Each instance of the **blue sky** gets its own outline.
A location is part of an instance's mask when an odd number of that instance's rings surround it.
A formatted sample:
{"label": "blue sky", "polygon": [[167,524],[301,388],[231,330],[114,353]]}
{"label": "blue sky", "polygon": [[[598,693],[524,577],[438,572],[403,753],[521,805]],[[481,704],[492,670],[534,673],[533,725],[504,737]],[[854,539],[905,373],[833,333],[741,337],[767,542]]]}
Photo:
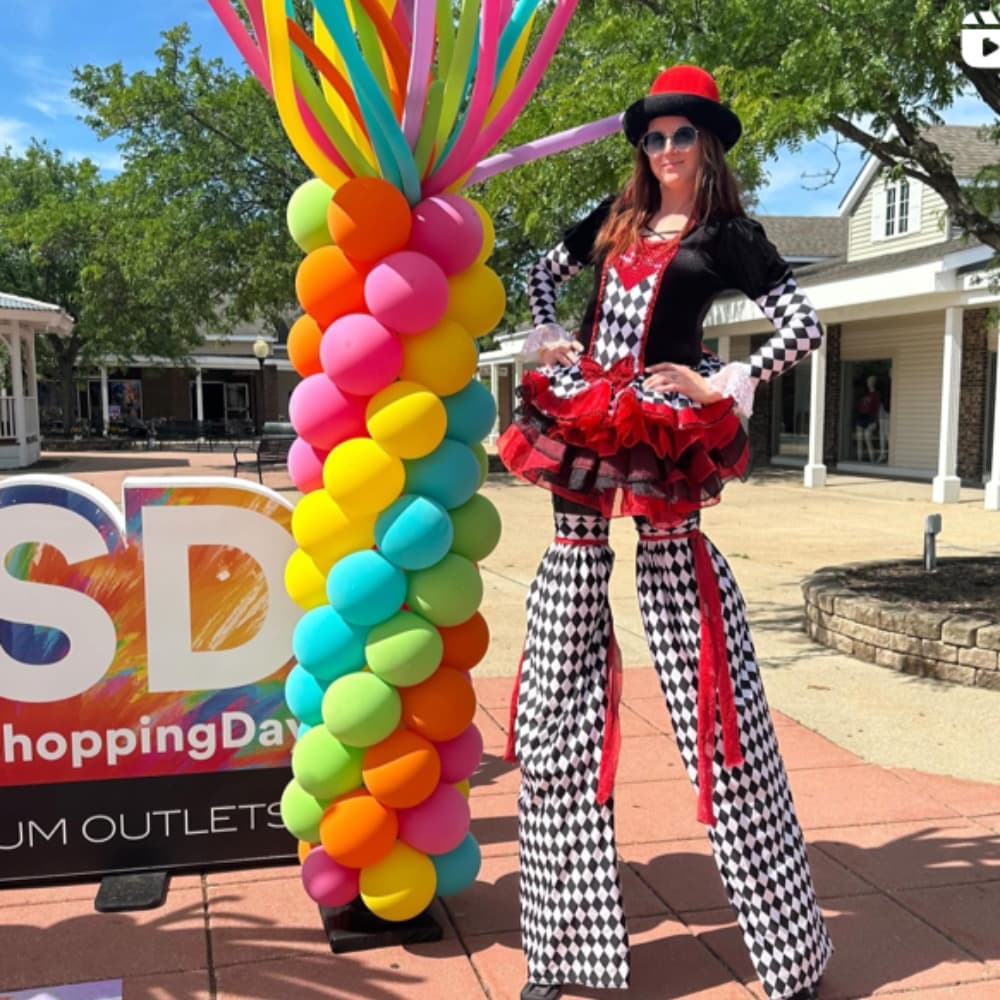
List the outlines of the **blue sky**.
{"label": "blue sky", "polygon": [[[219,55],[235,66],[240,60],[205,0],[0,0],[0,120],[0,145],[22,149],[32,137],[42,138],[71,156],[89,156],[107,170],[114,170],[119,161],[113,144],[101,144],[77,117],[79,109],[69,97],[72,68],[88,63],[104,65],[121,60],[127,72],[153,68],[161,30],[187,20],[206,55]],[[834,136],[804,145],[797,153],[787,151],[767,165],[771,181],[760,192],[759,214],[832,215],[864,162],[856,146],[842,145],[834,156]],[[980,124],[991,120],[988,107],[972,98],[960,102],[944,116],[950,124]],[[820,187],[820,175],[834,169],[839,158],[840,168],[833,183]]]}

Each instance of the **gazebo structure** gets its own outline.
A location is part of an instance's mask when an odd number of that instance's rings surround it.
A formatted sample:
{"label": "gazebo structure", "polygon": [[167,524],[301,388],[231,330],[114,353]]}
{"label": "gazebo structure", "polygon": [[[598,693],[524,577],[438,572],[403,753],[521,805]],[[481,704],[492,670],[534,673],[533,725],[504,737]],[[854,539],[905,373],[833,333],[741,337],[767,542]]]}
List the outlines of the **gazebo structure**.
{"label": "gazebo structure", "polygon": [[75,321],[58,306],[23,297],[0,292],[0,341],[6,349],[7,356],[0,365],[0,469],[12,469],[30,466],[39,459],[41,451],[35,342],[36,334],[53,333],[62,336],[70,335]]}

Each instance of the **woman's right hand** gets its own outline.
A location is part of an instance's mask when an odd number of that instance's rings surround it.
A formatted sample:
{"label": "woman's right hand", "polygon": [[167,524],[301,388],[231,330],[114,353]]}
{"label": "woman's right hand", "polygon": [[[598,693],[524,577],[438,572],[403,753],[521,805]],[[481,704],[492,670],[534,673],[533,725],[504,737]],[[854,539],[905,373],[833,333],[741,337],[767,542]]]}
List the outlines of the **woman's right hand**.
{"label": "woman's right hand", "polygon": [[542,345],[539,349],[539,356],[542,366],[549,367],[556,365],[571,366],[577,362],[584,349],[583,344],[576,340],[559,340]]}

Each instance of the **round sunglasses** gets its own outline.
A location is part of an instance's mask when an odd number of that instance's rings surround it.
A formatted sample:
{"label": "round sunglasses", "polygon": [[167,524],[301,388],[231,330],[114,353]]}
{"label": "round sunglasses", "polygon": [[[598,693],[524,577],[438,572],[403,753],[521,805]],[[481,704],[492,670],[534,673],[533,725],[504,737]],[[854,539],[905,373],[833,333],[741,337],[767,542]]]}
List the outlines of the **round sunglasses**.
{"label": "round sunglasses", "polygon": [[647,131],[640,141],[646,155],[655,155],[664,152],[669,142],[675,150],[685,151],[693,147],[697,139],[698,131],[694,126],[681,126],[670,135],[657,130]]}

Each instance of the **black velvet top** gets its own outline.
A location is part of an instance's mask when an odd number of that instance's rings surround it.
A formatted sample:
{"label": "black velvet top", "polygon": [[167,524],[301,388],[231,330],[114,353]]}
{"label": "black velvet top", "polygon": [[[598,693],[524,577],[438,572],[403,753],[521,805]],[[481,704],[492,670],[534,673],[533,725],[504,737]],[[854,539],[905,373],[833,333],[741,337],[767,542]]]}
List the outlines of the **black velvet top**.
{"label": "black velvet top", "polygon": [[[676,254],[665,270],[653,305],[644,359],[646,366],[665,361],[696,367],[702,352],[702,323],[715,298],[727,290],[739,290],[755,300],[780,284],[792,273],[790,267],[767,238],[761,224],[745,216],[697,222],[682,238]],[[589,349],[601,286],[605,261],[591,259],[596,237],[608,214],[613,198],[609,196],[588,215],[565,232],[563,242],[570,256],[580,265],[595,265],[594,289],[579,328],[578,339]]]}

